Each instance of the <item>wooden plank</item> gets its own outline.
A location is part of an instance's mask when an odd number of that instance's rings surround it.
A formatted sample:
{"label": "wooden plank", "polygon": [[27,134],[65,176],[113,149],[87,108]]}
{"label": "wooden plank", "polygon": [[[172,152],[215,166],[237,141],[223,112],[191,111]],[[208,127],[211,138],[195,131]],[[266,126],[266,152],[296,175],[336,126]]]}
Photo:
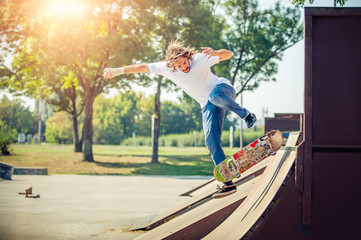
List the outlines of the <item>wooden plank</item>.
{"label": "wooden plank", "polygon": [[[155,228],[165,223],[174,218],[194,209],[195,208],[207,202],[208,201],[212,200],[212,196],[217,190],[217,184],[221,184],[217,181],[213,181],[204,187],[193,193],[193,197],[187,201],[176,206],[160,214],[156,217],[148,224],[142,227],[137,227],[139,228],[131,230],[150,230]],[[236,180],[235,183],[238,187],[238,188],[242,185],[256,177],[261,175],[269,162],[271,158],[268,158],[248,170],[243,174],[242,174],[241,178]]]}
{"label": "wooden plank", "polygon": [[286,147],[295,147],[297,144],[298,138],[299,140],[300,132],[291,132],[289,135],[288,139],[287,140]]}
{"label": "wooden plank", "polygon": [[271,202],[278,191],[292,166],[296,156],[296,151],[284,150],[279,150],[274,158],[272,158],[263,175],[259,179],[256,185],[248,195],[241,205],[220,225],[203,239],[219,239],[241,239],[257,221]]}
{"label": "wooden plank", "polygon": [[238,187],[238,191],[236,193],[224,198],[220,199],[216,199],[209,201],[194,209],[160,226],[153,230],[148,232],[135,239],[139,240],[146,239],[150,239],[154,240],[168,238],[172,235],[192,225],[193,224],[198,223],[207,217],[218,211],[219,211],[236,202],[241,202],[240,200],[245,199],[248,194],[254,187],[258,180],[262,176],[258,176],[251,181],[247,181],[247,182]]}
{"label": "wooden plank", "polygon": [[[238,185],[243,184],[241,183],[245,181],[244,180],[249,178],[249,176],[251,176],[257,173],[256,176],[260,175],[257,172],[261,169],[263,169],[264,170],[267,165],[269,161],[269,159],[265,159],[265,160],[261,162],[253,167],[249,169],[241,175],[241,178],[237,179],[234,180],[235,184]],[[213,194],[216,190],[217,184],[221,184],[220,182],[216,181],[215,182],[206,187],[200,189],[196,191],[191,194],[192,197],[202,194],[208,194],[212,193]]]}
{"label": "wooden plank", "polygon": [[215,181],[215,178],[213,178],[211,179],[205,183],[202,184],[184,193],[180,194],[180,196],[193,196],[193,193],[209,184],[214,181]]}
{"label": "wooden plank", "polygon": [[311,196],[312,174],[312,155],[313,133],[313,123],[314,119],[313,104],[313,74],[314,76],[313,69],[313,41],[312,37],[313,33],[313,20],[312,11],[310,8],[306,8],[305,11],[305,51],[305,103],[304,101],[305,109],[305,126],[304,124],[305,135],[303,167],[303,224],[308,227],[311,225]]}

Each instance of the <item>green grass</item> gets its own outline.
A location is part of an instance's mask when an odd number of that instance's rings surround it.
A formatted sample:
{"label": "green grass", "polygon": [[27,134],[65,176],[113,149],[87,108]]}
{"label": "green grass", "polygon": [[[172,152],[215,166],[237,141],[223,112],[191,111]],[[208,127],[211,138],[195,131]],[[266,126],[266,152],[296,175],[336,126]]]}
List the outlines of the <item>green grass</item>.
{"label": "green grass", "polygon": [[[38,145],[11,145],[12,155],[8,156],[0,156],[0,162],[12,165],[16,167],[47,167],[50,174],[86,174],[119,175],[190,175],[212,176],[214,165],[206,147],[163,147],[159,148],[159,164],[151,164],[152,147],[129,147],[105,145],[93,145],[94,162],[91,163],[82,161],[82,153],[73,153],[73,145],[54,145],[50,144]],[[238,150],[237,148],[232,149],[225,148],[226,155],[232,154]]]}

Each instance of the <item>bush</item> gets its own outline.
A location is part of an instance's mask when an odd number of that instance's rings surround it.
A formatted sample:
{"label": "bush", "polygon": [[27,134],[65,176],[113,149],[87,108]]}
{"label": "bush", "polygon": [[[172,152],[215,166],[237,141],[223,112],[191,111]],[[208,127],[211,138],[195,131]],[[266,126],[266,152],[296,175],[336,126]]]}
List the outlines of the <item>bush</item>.
{"label": "bush", "polygon": [[121,143],[122,146],[151,146],[151,138],[149,137],[138,137],[134,138],[128,138],[124,139]]}
{"label": "bush", "polygon": [[60,112],[57,112],[50,118],[46,121],[46,128],[45,133],[46,141],[49,143],[65,144],[69,144],[73,143],[73,124],[70,115],[68,114],[64,111]]}
{"label": "bush", "polygon": [[[193,132],[186,134],[172,134],[160,136],[159,141],[159,146],[174,147],[190,147],[195,145],[195,137]],[[122,141],[121,144],[123,146],[151,146],[151,137],[137,137],[135,138],[128,138]],[[243,135],[243,146],[245,146],[264,134],[263,128],[259,128],[261,129],[244,130]],[[230,143],[230,131],[223,131],[222,135],[222,139],[221,139],[223,147],[228,147]],[[203,131],[197,132],[196,146],[200,147],[205,146],[205,139]],[[234,147],[239,146],[240,136],[239,130],[234,132]]]}
{"label": "bush", "polygon": [[12,135],[14,134],[12,130],[5,124],[4,125],[0,125],[0,149],[2,154],[5,155],[10,155],[10,147]]}
{"label": "bush", "polygon": [[[257,128],[251,130],[245,129],[243,132],[243,146],[246,146],[256,139],[264,135],[264,129],[262,128],[255,129]],[[222,142],[222,146],[227,147],[230,145],[230,131],[223,131],[221,140]],[[240,131],[238,130],[234,132],[234,137],[233,142],[234,140],[233,146],[236,147],[240,146]]]}

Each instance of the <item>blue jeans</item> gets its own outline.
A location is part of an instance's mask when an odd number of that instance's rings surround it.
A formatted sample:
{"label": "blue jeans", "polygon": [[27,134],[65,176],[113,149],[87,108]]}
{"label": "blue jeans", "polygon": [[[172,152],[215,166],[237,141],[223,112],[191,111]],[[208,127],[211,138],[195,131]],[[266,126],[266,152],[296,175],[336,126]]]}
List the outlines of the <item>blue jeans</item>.
{"label": "blue jeans", "polygon": [[223,83],[216,86],[210,94],[208,102],[202,110],[203,128],[205,136],[205,143],[209,150],[214,163],[216,165],[223,161],[226,157],[222,148],[221,143],[221,136],[225,115],[226,110],[233,112],[243,119],[249,114],[248,110],[240,106],[235,102],[236,94],[234,88],[227,84]]}

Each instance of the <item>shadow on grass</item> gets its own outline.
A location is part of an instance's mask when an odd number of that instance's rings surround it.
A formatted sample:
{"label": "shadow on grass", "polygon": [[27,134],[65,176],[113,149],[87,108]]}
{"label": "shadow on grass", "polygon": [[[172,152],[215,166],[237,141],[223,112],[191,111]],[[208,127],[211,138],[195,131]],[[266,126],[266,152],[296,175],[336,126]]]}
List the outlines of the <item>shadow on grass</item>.
{"label": "shadow on grass", "polygon": [[190,158],[189,156],[165,156],[163,155],[159,157],[163,159],[158,164],[154,164],[150,162],[151,157],[149,155],[149,162],[144,163],[118,162],[104,162],[96,161],[95,163],[99,166],[109,168],[135,168],[129,173],[132,175],[176,175],[189,176],[193,175],[204,176],[212,176],[214,166],[212,161],[209,158],[209,156],[194,156]]}

